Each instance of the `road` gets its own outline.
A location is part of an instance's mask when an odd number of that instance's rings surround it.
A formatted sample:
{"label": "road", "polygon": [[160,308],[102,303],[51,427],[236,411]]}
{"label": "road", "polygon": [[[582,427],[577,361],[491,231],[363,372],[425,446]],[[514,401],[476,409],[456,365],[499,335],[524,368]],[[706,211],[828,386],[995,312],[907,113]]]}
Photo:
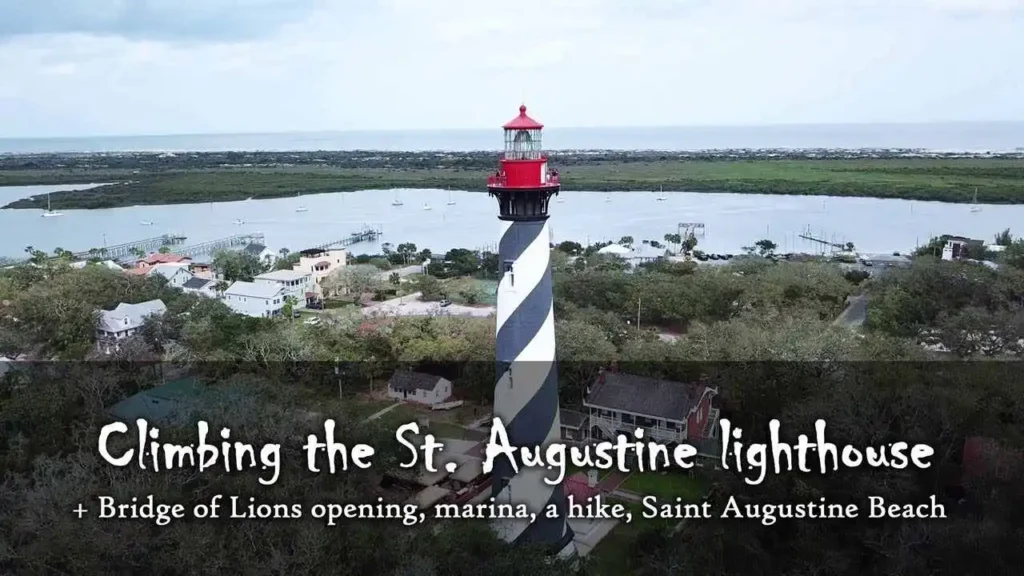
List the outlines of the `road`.
{"label": "road", "polygon": [[834,325],[843,326],[850,328],[857,328],[863,325],[867,318],[867,309],[868,299],[866,295],[848,296],[846,309],[834,320]]}

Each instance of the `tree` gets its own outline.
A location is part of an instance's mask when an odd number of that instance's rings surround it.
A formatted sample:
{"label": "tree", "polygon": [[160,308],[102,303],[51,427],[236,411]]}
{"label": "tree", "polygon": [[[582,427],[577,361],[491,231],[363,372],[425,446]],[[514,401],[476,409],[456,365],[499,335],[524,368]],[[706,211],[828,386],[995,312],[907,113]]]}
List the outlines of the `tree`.
{"label": "tree", "polygon": [[560,252],[573,256],[578,256],[583,254],[584,248],[580,243],[572,241],[563,241],[556,245],[555,249]]}
{"label": "tree", "polygon": [[166,245],[163,245],[165,246],[161,246],[158,250],[158,253],[163,254],[167,254],[171,253],[171,247]]}
{"label": "tree", "polygon": [[424,274],[419,274],[411,277],[411,290],[421,294],[421,300],[426,301],[437,301],[443,298],[441,282],[438,279],[432,276]]}
{"label": "tree", "polygon": [[400,286],[401,282],[401,277],[398,272],[394,272],[389,275],[389,282],[392,286],[396,288]]}
{"label": "tree", "polygon": [[255,276],[261,274],[267,270],[266,264],[260,260],[258,256],[243,252],[228,250],[218,251],[214,256],[212,264],[219,275],[229,282],[242,281],[251,282]]}
{"label": "tree", "polygon": [[1013,237],[1009,228],[1008,228],[995,235],[995,244],[999,246],[1010,246],[1013,242]]}
{"label": "tree", "polygon": [[357,265],[355,266],[347,266],[339,269],[323,280],[322,285],[326,293],[335,297],[343,295],[347,295],[352,298],[353,302],[358,303],[364,294],[375,291],[381,287],[382,281],[380,274],[375,268],[367,268]]}
{"label": "tree", "polygon": [[397,246],[396,250],[397,254],[401,256],[404,263],[408,264],[409,260],[417,253],[417,248],[415,244],[411,243],[402,243]]}
{"label": "tree", "polygon": [[293,296],[287,296],[284,301],[284,305],[282,308],[282,313],[284,317],[290,320],[293,318],[294,310],[298,300]]}
{"label": "tree", "polygon": [[628,248],[632,248],[634,241],[634,237],[626,235],[619,239],[618,244]]}
{"label": "tree", "polygon": [[758,254],[763,257],[770,257],[774,256],[774,253],[778,246],[772,241],[768,239],[763,239],[758,241],[753,245],[758,249]]}

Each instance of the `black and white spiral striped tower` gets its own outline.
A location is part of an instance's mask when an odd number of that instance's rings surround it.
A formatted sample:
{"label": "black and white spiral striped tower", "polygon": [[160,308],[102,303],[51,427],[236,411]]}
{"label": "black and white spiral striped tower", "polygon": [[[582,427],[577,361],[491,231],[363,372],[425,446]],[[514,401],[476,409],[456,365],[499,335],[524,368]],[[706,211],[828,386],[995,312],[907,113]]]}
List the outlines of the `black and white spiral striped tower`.
{"label": "black and white spiral striped tower", "polygon": [[[549,199],[560,191],[558,175],[548,169],[540,138],[542,125],[527,116],[525,106],[521,106],[519,116],[505,125],[505,150],[500,162],[502,168],[488,179],[489,193],[498,199],[501,228],[499,255],[502,271],[497,296],[497,377],[494,402],[495,416],[503,422],[513,446],[540,446],[560,440],[560,424],[556,365],[552,281],[550,266],[550,231],[547,223]],[[516,473],[507,459],[498,458],[493,469],[493,495],[498,503],[523,503],[538,515],[532,523],[526,520],[500,520],[497,526],[500,536],[507,541],[544,544],[560,555],[575,555],[574,535],[566,518],[566,500],[561,484],[551,485],[544,480],[553,473],[545,469],[520,467]],[[548,504],[554,504],[559,512],[557,518],[547,518]]]}

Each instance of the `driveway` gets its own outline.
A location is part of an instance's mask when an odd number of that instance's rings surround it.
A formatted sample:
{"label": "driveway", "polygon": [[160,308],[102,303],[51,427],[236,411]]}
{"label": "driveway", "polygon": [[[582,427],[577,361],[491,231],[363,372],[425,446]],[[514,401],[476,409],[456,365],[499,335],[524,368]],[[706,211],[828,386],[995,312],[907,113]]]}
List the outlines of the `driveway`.
{"label": "driveway", "polygon": [[456,316],[485,318],[495,314],[495,306],[484,306],[474,307],[452,304],[446,307],[442,307],[436,302],[422,302],[420,293],[415,293],[407,296],[382,302],[363,308],[363,315],[369,317],[418,316]]}

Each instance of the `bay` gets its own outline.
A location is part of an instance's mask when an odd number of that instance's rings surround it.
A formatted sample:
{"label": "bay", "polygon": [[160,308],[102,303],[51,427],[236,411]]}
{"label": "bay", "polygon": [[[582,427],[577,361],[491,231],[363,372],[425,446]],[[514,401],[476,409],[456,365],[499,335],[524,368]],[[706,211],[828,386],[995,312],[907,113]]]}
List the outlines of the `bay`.
{"label": "bay", "polygon": [[[21,257],[27,245],[50,252],[57,247],[77,252],[167,234],[185,235],[189,245],[235,234],[262,232],[270,249],[300,249],[341,239],[369,224],[384,231],[380,242],[398,243],[409,242],[439,252],[455,247],[495,249],[499,227],[496,202],[482,192],[451,192],[455,205],[448,205],[448,190],[394,190],[378,190],[249,201],[179,205],[141,206],[96,210],[62,210],[64,217],[41,219],[39,210],[0,210],[0,256]],[[698,249],[719,253],[738,253],[742,247],[766,237],[777,243],[781,252],[817,252],[820,248],[798,236],[806,231],[834,242],[853,242],[858,250],[868,253],[906,252],[940,234],[962,235],[991,242],[997,232],[1024,223],[1024,205],[981,206],[980,212],[971,212],[969,205],[884,199],[675,192],[665,191],[666,201],[656,201],[657,194],[642,192],[595,193],[565,191],[551,206],[552,241],[616,241],[623,236],[632,236],[638,246],[644,238],[662,241],[665,234],[677,232],[679,222],[704,223],[706,233],[698,238]],[[7,203],[17,199],[81,186],[0,187],[0,202]],[[365,244],[352,247],[354,253],[376,253],[380,245]],[[404,206],[391,206],[397,194]]]}

